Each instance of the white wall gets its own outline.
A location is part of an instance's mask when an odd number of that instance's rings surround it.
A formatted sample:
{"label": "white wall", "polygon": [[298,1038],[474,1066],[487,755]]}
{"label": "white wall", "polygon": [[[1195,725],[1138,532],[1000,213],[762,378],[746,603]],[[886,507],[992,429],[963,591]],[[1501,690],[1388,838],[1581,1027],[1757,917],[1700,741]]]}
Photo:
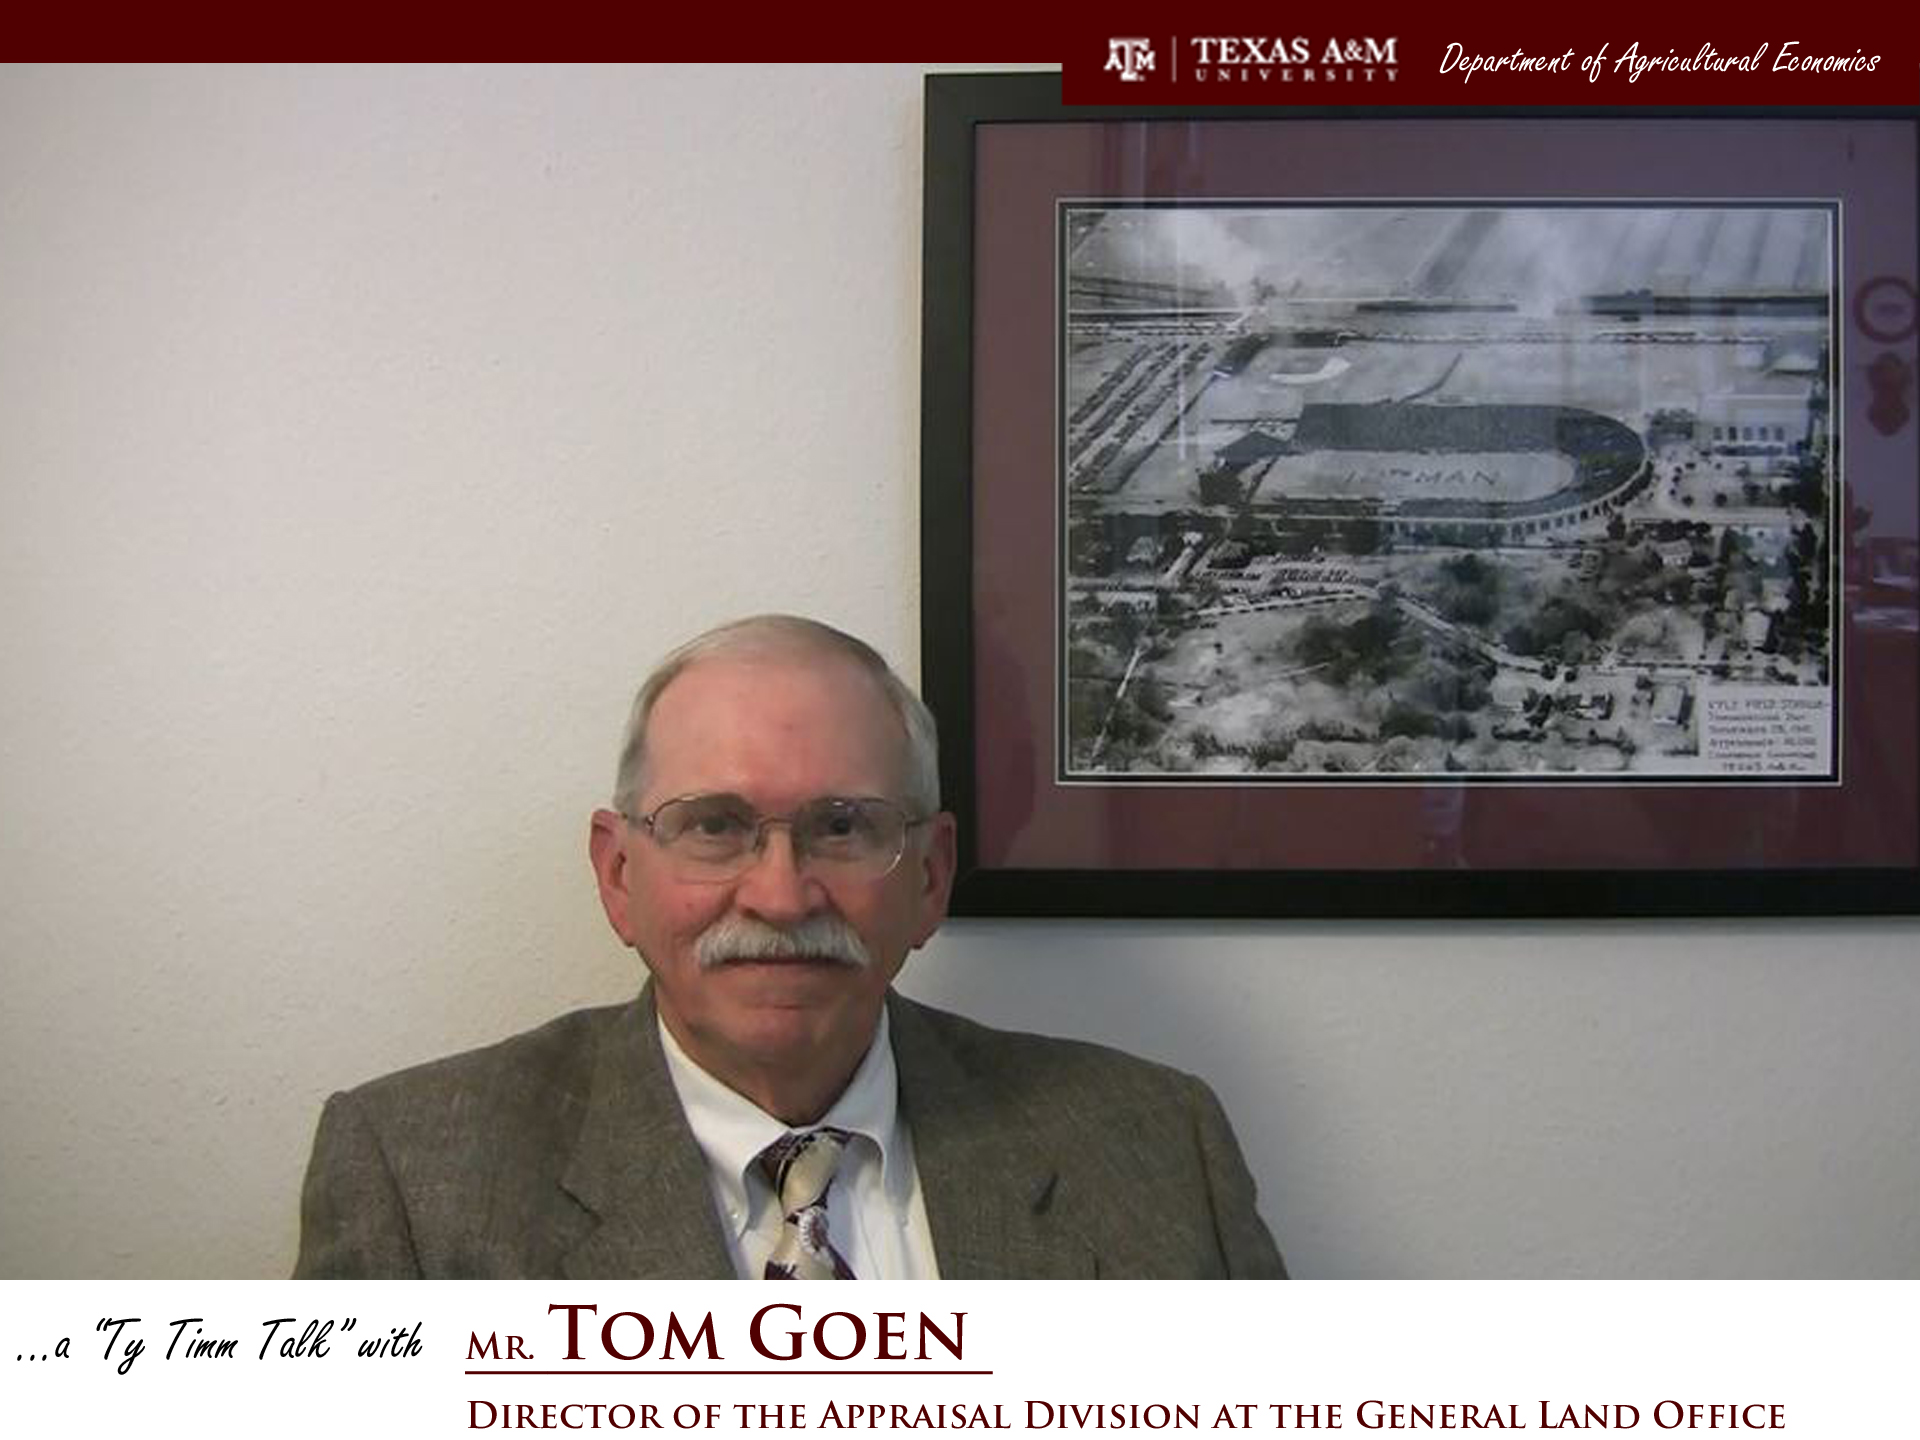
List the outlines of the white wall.
{"label": "white wall", "polygon": [[[635,964],[603,930],[583,857],[586,811],[603,796],[629,687],[661,649],[718,618],[765,608],[806,610],[871,638],[912,673],[917,659],[917,398],[920,66],[609,71],[0,71],[0,1275],[275,1275],[292,1261],[298,1180],[319,1101],[332,1088],[631,991]],[[1281,1243],[1303,1275],[1920,1275],[1920,973],[1913,924],[1262,925],[972,922],[952,924],[909,972],[908,990],[998,1021],[1106,1038],[1208,1075],[1235,1116]]]}

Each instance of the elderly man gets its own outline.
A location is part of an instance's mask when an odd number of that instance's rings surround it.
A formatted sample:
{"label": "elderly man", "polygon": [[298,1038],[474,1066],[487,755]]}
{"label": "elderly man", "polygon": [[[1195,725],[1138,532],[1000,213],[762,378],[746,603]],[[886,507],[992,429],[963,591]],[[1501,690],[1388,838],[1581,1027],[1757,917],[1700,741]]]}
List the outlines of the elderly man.
{"label": "elderly man", "polygon": [[566,1015],[533,1032],[332,1096],[321,1119],[304,1195],[298,1276],[922,1278],[1282,1276],[1281,1260],[1254,1207],[1253,1186],[1224,1114],[1196,1079],[1097,1046],[988,1029],[893,994],[893,977],[943,920],[955,866],[954,818],[939,811],[935,730],[926,708],[865,643],[812,620],[766,615],[716,629],[675,650],[644,683],[634,704],[612,808],[594,813],[588,845],[603,907],[617,936],[638,951],[652,979],[632,1004]]}

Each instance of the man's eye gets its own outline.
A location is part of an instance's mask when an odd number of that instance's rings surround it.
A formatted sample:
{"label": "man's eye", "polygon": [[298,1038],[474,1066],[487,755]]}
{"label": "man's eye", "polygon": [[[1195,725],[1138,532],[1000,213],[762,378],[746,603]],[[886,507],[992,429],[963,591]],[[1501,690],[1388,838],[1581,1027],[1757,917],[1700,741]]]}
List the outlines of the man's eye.
{"label": "man's eye", "polygon": [[753,833],[757,822],[751,814],[734,805],[708,803],[689,807],[678,819],[678,823],[667,832],[669,839],[704,847],[736,844]]}
{"label": "man's eye", "polygon": [[822,853],[830,854],[866,845],[872,840],[873,825],[859,805],[841,803],[822,807],[808,817],[807,832],[808,843]]}

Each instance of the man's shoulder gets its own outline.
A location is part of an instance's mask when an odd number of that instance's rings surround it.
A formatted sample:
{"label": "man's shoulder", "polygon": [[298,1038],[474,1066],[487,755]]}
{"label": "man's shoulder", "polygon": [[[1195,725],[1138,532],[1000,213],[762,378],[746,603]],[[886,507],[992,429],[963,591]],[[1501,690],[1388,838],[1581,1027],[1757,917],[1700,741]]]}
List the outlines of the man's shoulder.
{"label": "man's shoulder", "polygon": [[896,1047],[932,1041],[966,1073],[996,1085],[1021,1089],[1040,1088],[1057,1095],[1054,1087],[1065,1086],[1108,1092],[1189,1092],[1203,1083],[1178,1069],[1104,1044],[988,1025],[896,994],[893,1007]]}
{"label": "man's shoulder", "polygon": [[644,1108],[651,1009],[638,1003],[572,1012],[504,1040],[389,1074],[333,1095],[322,1111],[303,1195],[303,1240],[297,1274],[319,1276],[513,1276],[557,1273],[566,1253],[587,1233],[588,1217],[568,1179],[587,1155],[582,1181],[593,1182],[592,1155],[642,1153],[642,1144],[591,1147],[597,1123]]}
{"label": "man's shoulder", "polygon": [[[928,1207],[969,1206],[978,1187],[1009,1183],[1043,1199],[1030,1215],[1057,1236],[1073,1235],[1072,1245],[1048,1251],[1044,1244],[1012,1266],[1014,1273],[1082,1274],[1074,1265],[1048,1270],[1042,1251],[1059,1260],[1076,1244],[1081,1265],[1096,1256],[1097,1273],[1115,1277],[1281,1276],[1285,1270],[1255,1207],[1254,1187],[1230,1124],[1206,1082],[1184,1072],[1101,1044],[996,1028],[896,997],[892,1014],[895,1057],[923,1180],[932,1166],[963,1198],[929,1189]],[[981,1263],[983,1273],[1008,1273],[1005,1256]]]}
{"label": "man's shoulder", "polygon": [[418,1064],[369,1080],[344,1092],[344,1099],[360,1112],[394,1123],[413,1119],[423,1125],[443,1124],[448,1118],[484,1112],[498,1117],[502,1112],[555,1110],[585,1106],[601,1051],[626,1025],[640,1023],[639,1005],[633,1002],[568,1012],[528,1030],[479,1047]]}

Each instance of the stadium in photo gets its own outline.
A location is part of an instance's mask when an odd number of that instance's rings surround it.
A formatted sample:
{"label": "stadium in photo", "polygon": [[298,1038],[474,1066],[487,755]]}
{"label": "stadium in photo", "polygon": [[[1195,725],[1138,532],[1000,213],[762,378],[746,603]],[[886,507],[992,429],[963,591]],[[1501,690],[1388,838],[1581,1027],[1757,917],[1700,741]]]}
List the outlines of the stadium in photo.
{"label": "stadium in photo", "polygon": [[[1383,775],[1701,775],[1722,763],[1693,717],[1714,686],[1781,686],[1831,702],[1830,389],[1835,214],[1828,205],[1073,204],[1060,210],[1061,766],[1063,777]],[[1330,659],[1344,637],[1361,651],[1357,665]]]}

